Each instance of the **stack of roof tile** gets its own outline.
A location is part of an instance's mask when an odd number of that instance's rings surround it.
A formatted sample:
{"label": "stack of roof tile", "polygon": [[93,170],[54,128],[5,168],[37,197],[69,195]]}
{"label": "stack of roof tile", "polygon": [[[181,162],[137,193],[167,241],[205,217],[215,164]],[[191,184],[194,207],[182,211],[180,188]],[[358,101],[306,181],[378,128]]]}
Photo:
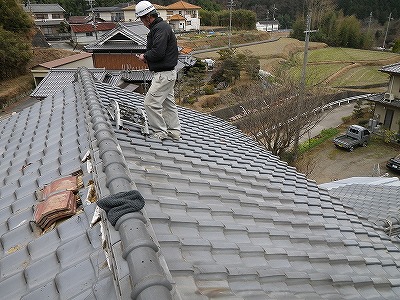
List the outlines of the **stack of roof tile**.
{"label": "stack of roof tile", "polygon": [[34,215],[35,221],[39,227],[45,230],[55,223],[58,220],[74,215],[76,212],[76,197],[75,193],[78,188],[76,176],[71,176],[63,178],[54,181],[48,185],[45,186],[42,193],[43,197],[42,201],[37,206]]}

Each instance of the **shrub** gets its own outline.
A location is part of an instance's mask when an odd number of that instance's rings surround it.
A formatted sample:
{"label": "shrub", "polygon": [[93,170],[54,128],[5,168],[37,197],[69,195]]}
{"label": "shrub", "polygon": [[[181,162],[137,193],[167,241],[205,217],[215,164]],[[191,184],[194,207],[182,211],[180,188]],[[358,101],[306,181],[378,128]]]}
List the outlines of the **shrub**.
{"label": "shrub", "polygon": [[361,119],[358,121],[358,125],[365,127],[366,127],[367,124],[368,126],[369,120],[370,119]]}
{"label": "shrub", "polygon": [[386,129],[382,131],[382,133],[383,141],[388,144],[396,140],[396,132],[394,131],[388,130]]}
{"label": "shrub", "polygon": [[219,97],[210,97],[205,100],[204,101],[201,106],[203,107],[201,108],[213,108],[220,104],[221,102],[221,98]]}
{"label": "shrub", "polygon": [[203,88],[205,95],[211,95],[215,93],[215,89],[213,85],[207,85]]}
{"label": "shrub", "polygon": [[303,143],[299,145],[299,153],[301,154],[321,144],[325,141],[333,137],[339,133],[339,130],[336,128],[331,128],[323,130],[322,130],[320,134],[315,137],[310,139],[306,142]]}

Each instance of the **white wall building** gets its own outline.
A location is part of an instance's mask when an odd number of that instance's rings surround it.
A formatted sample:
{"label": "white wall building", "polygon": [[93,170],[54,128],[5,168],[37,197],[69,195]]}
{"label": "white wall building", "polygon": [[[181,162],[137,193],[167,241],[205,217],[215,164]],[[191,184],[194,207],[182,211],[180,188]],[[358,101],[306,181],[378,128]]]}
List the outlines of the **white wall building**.
{"label": "white wall building", "polygon": [[199,11],[201,7],[183,1],[179,1],[166,6],[167,12],[166,10],[167,19],[170,24],[175,31],[185,31],[200,30],[200,22]]}
{"label": "white wall building", "polygon": [[276,20],[273,20],[269,21],[260,21],[256,23],[256,29],[259,31],[265,31],[270,32],[279,30],[279,22]]}

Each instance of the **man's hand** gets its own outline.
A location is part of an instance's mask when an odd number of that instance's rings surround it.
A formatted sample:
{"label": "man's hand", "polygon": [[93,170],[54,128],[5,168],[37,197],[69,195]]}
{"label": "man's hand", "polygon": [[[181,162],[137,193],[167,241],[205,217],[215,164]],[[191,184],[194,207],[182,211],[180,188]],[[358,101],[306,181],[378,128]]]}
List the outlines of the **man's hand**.
{"label": "man's hand", "polygon": [[147,62],[143,53],[139,55],[137,53],[136,55],[140,61],[145,62],[143,63],[147,63]]}

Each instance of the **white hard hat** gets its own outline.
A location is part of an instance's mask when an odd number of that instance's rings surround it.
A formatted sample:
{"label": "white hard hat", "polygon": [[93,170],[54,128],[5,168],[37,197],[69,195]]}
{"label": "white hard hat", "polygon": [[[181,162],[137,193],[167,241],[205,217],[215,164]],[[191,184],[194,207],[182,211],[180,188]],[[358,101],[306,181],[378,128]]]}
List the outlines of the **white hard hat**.
{"label": "white hard hat", "polygon": [[141,17],[146,15],[153,11],[156,11],[155,7],[148,1],[140,1],[135,7],[135,12],[137,17]]}

